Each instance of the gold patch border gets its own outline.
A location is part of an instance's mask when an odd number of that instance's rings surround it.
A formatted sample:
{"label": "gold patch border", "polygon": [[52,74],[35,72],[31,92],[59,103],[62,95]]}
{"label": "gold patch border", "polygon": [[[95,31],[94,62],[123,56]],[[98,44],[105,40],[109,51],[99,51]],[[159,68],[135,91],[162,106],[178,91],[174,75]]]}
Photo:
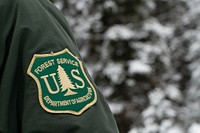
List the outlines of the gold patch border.
{"label": "gold patch border", "polygon": [[[57,114],[64,113],[76,115],[80,115],[85,111],[95,104],[97,101],[97,94],[95,89],[93,85],[86,74],[84,69],[83,66],[82,62],[80,61],[78,57],[74,56],[66,47],[64,50],[54,53],[46,54],[34,54],[34,55],[28,68],[27,73],[27,74],[33,78],[37,85],[38,89],[39,102],[43,109],[48,112],[51,113],[55,113]],[[40,83],[38,79],[31,71],[33,65],[36,59],[36,58],[47,57],[59,55],[65,53],[65,52],[69,53],[72,56],[76,59],[77,59],[80,64],[81,68],[81,69],[83,73],[86,78],[86,79],[91,86],[94,92],[94,100],[88,104],[78,112],[66,110],[58,110],[60,111],[52,110],[50,109],[45,106],[42,99],[42,91]]]}

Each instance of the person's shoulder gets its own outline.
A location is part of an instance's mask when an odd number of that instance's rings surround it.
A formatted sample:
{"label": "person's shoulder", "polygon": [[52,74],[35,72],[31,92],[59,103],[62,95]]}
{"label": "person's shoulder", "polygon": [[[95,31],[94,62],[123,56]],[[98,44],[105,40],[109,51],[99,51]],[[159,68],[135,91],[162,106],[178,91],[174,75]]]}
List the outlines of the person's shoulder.
{"label": "person's shoulder", "polygon": [[1,33],[0,34],[6,34],[2,31],[9,32],[6,30],[9,30],[10,25],[12,25],[14,18],[16,13],[17,7],[19,0],[0,0],[0,20],[1,18],[0,23],[0,29]]}
{"label": "person's shoulder", "polygon": [[50,9],[55,10],[54,8],[55,8],[53,4],[50,0],[18,0],[18,11],[24,11],[25,13],[29,13],[27,12],[37,14],[37,13],[41,14],[38,16],[40,16],[44,15],[40,13],[45,12],[49,12]]}
{"label": "person's shoulder", "polygon": [[19,1],[20,0],[0,0],[0,8],[1,14],[5,14],[10,11],[12,11],[12,9],[14,9],[17,5]]}

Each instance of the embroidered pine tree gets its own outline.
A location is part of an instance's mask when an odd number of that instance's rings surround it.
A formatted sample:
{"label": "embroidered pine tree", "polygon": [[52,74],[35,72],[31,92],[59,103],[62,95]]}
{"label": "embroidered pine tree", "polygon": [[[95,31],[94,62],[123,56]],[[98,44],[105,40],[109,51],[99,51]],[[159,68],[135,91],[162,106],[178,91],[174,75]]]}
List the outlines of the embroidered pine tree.
{"label": "embroidered pine tree", "polygon": [[59,65],[57,70],[58,74],[59,82],[61,86],[61,92],[63,92],[67,90],[67,93],[63,96],[67,96],[76,94],[78,94],[70,89],[75,89],[74,84],[73,86],[72,82],[69,77],[66,73],[64,69]]}

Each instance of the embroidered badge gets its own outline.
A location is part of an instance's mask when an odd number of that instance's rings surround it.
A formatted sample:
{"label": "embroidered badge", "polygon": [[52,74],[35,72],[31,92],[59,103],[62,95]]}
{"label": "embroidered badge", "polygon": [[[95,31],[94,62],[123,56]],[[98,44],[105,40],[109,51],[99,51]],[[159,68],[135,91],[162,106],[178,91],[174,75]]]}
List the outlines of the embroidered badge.
{"label": "embroidered badge", "polygon": [[45,111],[52,113],[67,113],[77,115],[81,114],[90,107],[95,104],[97,100],[97,96],[94,87],[88,78],[85,72],[81,61],[71,53],[68,49],[64,49],[64,50],[56,53],[46,54],[36,54],[34,55],[27,72],[35,81],[37,83],[39,99],[40,104]]}

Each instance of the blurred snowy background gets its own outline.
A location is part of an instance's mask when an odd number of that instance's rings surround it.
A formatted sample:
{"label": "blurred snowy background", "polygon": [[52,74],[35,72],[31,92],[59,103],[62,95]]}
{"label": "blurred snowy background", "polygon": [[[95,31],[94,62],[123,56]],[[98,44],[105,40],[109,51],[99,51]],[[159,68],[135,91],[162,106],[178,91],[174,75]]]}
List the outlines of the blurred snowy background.
{"label": "blurred snowy background", "polygon": [[79,49],[87,65],[91,75],[107,99],[117,121],[121,133],[200,133],[200,0],[53,0],[54,4],[65,14],[67,20],[73,31],[76,38]]}

